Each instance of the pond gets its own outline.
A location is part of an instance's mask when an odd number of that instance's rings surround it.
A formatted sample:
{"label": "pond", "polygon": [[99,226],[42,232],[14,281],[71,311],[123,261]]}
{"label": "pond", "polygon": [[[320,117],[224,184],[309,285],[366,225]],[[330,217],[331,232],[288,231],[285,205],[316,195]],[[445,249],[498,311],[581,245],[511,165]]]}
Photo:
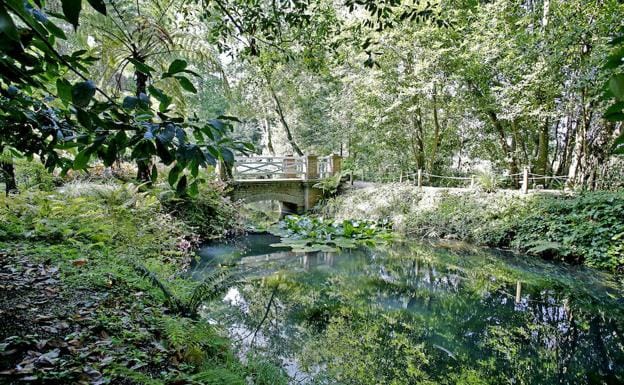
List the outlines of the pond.
{"label": "pond", "polygon": [[225,326],[242,359],[254,353],[269,358],[284,368],[294,384],[624,384],[624,304],[622,287],[609,275],[589,269],[542,262],[533,257],[519,256],[458,243],[429,243],[418,241],[398,241],[388,245],[329,253],[300,253],[270,247],[280,239],[266,234],[251,234],[232,241],[206,245],[191,273],[198,279],[219,265],[225,265],[237,271],[244,279],[230,289],[223,299],[206,307],[203,315],[213,323]]}

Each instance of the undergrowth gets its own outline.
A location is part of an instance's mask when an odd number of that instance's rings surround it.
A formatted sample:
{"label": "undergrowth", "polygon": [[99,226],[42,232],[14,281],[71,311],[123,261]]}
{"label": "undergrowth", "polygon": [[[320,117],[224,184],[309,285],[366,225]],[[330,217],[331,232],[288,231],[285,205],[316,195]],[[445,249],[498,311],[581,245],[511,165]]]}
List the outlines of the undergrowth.
{"label": "undergrowth", "polygon": [[[66,289],[111,294],[111,304],[123,310],[123,302],[149,310],[149,317],[142,313],[120,316],[110,309],[100,313],[92,330],[101,330],[111,337],[113,344],[101,347],[114,359],[104,373],[110,381],[125,379],[134,384],[194,383],[199,384],[247,384],[246,378],[253,379],[262,375],[257,363],[242,364],[233,353],[223,331],[196,316],[199,309],[231,286],[233,278],[228,272],[217,272],[200,283],[185,277],[184,271],[191,261],[198,231],[203,229],[213,235],[229,225],[220,215],[227,216],[230,208],[219,207],[199,224],[200,214],[194,213],[197,222],[182,220],[179,213],[171,213],[170,207],[191,207],[180,202],[164,201],[151,192],[140,192],[136,186],[111,183],[106,185],[75,181],[60,188],[46,191],[24,188],[20,194],[10,197],[0,197],[0,250],[58,266]],[[206,193],[200,199],[203,211],[209,206],[220,206],[221,202],[215,193]],[[127,360],[128,354],[146,365],[121,365],[118,360]],[[162,344],[162,356],[145,353]],[[123,346],[123,356],[115,352],[118,346]],[[163,359],[168,369],[148,369],[160,367]],[[274,367],[274,373],[282,374],[280,370]]]}
{"label": "undergrowth", "polygon": [[554,195],[545,193],[529,195],[500,190],[494,194],[481,191],[445,192],[441,189],[420,191],[416,187],[392,185],[357,191],[330,200],[323,210],[325,214],[339,219],[349,214],[352,218],[376,218],[387,215],[395,225],[395,230],[414,236],[458,239],[482,245],[515,249],[526,253],[573,263],[582,263],[589,266],[614,271],[621,271],[624,267],[624,192],[587,192],[576,195]]}

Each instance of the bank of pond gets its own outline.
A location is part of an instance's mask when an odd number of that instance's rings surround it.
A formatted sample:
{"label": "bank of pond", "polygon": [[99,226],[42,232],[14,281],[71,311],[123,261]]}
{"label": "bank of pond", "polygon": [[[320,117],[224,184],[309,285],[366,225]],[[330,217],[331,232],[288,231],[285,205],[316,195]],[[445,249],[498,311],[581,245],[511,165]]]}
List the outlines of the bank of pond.
{"label": "bank of pond", "polygon": [[624,305],[622,286],[611,275],[583,267],[552,263],[496,250],[480,248],[458,242],[430,242],[414,240],[396,240],[373,245],[327,251],[295,251],[275,235],[259,233],[204,245],[190,273],[197,280],[219,269],[228,269],[240,277],[239,283],[231,286],[220,300],[205,308],[202,315],[207,321],[225,327],[241,359],[258,355],[268,358],[287,372],[291,384],[618,384],[624,382]]}

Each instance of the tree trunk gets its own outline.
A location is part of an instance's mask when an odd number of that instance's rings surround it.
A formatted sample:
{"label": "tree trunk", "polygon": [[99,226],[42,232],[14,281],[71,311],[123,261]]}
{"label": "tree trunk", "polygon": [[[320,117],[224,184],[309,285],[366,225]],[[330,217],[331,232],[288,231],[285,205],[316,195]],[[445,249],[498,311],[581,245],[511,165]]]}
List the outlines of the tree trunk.
{"label": "tree trunk", "polygon": [[[137,181],[151,185],[151,172],[152,162],[151,158],[149,159],[137,160]],[[136,95],[138,97],[142,94],[147,94],[147,86],[148,76],[140,71],[135,71],[135,75]],[[135,60],[145,64],[143,59],[139,57],[135,57]]]}
{"label": "tree trunk", "polygon": [[18,192],[16,179],[14,166],[11,161],[2,161],[0,164],[0,170],[5,183],[5,193],[8,197],[9,193]]}
{"label": "tree trunk", "polygon": [[499,137],[499,143],[505,155],[506,159],[509,168],[510,174],[517,174],[519,169],[518,166],[516,156],[512,148],[508,145],[505,131],[501,121],[498,118],[497,114],[491,110],[486,111],[486,112],[492,123]]}
{"label": "tree trunk", "polygon": [[136,95],[137,97],[141,95],[142,94],[147,94],[147,84],[148,76],[145,74],[139,71],[135,71],[136,85]]}
{"label": "tree trunk", "polygon": [[275,156],[275,153],[272,141],[272,135],[270,122],[267,116],[264,120],[265,125],[265,129],[267,137],[267,141],[266,143],[268,152],[269,150],[270,155]]}
{"label": "tree trunk", "polygon": [[536,163],[536,173],[542,175],[547,175],[548,169],[549,140],[549,120],[547,117],[542,128],[539,133],[538,142],[538,153]]}
{"label": "tree trunk", "polygon": [[429,168],[430,172],[434,172],[436,163],[437,151],[441,141],[441,133],[438,114],[437,101],[437,87],[434,81],[433,88],[433,111],[434,131],[434,135],[432,147],[430,157],[430,161]]}
{"label": "tree trunk", "polygon": [[275,110],[284,128],[286,135],[287,139],[293,150],[298,156],[303,156],[303,153],[299,147],[294,140],[289,126],[287,122],[279,99],[276,93],[271,84],[269,76],[266,73],[265,76],[268,88],[275,103]]}

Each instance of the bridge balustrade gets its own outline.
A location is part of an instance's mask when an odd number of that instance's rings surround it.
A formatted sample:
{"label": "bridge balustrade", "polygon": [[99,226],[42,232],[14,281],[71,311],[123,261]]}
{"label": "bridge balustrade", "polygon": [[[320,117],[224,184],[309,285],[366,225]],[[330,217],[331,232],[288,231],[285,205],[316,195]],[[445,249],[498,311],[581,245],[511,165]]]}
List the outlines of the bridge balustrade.
{"label": "bridge balustrade", "polygon": [[311,155],[301,157],[293,156],[262,156],[236,157],[230,174],[233,180],[262,180],[271,179],[294,180],[315,180],[328,177],[334,175],[340,171],[341,158],[337,155],[333,155],[322,157]]}

